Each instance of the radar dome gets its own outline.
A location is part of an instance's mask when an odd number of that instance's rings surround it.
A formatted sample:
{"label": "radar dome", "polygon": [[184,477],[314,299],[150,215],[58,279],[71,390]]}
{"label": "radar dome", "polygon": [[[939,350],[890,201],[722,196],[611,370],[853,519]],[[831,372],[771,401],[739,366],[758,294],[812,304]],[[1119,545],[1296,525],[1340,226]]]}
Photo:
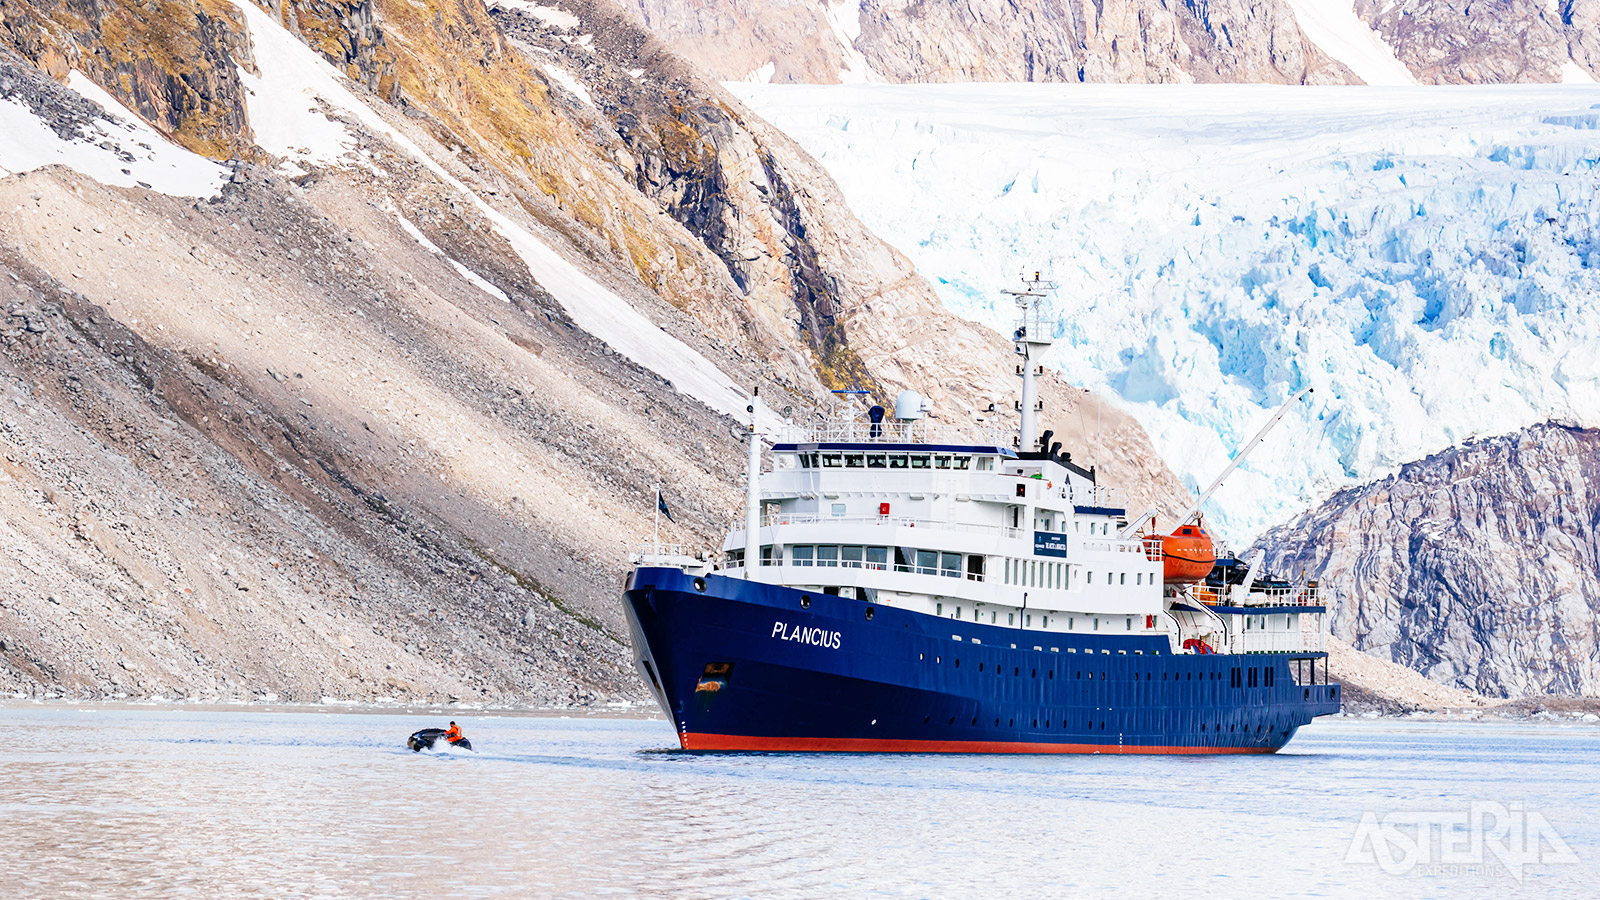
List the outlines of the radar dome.
{"label": "radar dome", "polygon": [[922,417],[924,408],[923,399],[916,391],[907,389],[899,394],[895,403],[895,418],[901,421],[914,421]]}

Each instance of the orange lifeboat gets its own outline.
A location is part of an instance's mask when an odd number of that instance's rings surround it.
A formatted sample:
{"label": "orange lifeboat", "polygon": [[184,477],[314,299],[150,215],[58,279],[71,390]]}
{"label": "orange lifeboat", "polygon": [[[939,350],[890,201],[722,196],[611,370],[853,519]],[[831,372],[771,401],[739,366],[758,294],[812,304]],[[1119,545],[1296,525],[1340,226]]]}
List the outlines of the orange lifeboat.
{"label": "orange lifeboat", "polygon": [[1164,582],[1169,583],[1190,583],[1202,580],[1211,572],[1215,563],[1215,552],[1212,540],[1199,523],[1191,525],[1183,525],[1170,534],[1161,537],[1164,562]]}

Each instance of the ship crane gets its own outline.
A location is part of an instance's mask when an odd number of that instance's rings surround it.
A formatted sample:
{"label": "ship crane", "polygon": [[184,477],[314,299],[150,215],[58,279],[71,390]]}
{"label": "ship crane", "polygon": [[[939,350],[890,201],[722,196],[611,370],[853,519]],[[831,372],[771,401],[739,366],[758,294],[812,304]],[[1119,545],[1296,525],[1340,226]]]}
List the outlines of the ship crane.
{"label": "ship crane", "polygon": [[[1173,531],[1161,537],[1163,556],[1165,560],[1165,581],[1170,584],[1190,583],[1206,577],[1215,563],[1214,545],[1209,535],[1196,519],[1199,510],[1287,413],[1293,404],[1314,391],[1308,387],[1292,395],[1273,415],[1249,441],[1242,445],[1231,461],[1217,477],[1178,517]],[[1123,539],[1130,539],[1157,510],[1152,506],[1130,521],[1120,534]]]}

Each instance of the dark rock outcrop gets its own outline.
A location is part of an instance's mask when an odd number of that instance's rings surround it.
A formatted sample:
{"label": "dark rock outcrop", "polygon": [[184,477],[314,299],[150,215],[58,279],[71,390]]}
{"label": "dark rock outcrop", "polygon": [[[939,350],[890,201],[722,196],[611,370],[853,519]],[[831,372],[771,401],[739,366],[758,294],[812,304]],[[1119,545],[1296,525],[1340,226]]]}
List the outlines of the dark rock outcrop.
{"label": "dark rock outcrop", "polygon": [[65,78],[69,70],[77,68],[158,129],[190,149],[218,159],[237,155],[249,145],[249,129],[237,64],[250,65],[250,51],[237,10],[226,0],[146,0],[140,3],[102,3],[90,0],[0,0],[0,42],[55,78]]}

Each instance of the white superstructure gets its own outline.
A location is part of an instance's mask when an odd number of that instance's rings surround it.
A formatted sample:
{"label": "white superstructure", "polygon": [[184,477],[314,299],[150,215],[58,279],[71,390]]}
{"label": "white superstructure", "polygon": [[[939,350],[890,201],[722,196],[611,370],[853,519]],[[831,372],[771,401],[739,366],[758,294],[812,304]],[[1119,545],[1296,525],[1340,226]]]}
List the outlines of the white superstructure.
{"label": "white superstructure", "polygon": [[1254,569],[1237,584],[1166,583],[1162,536],[1146,532],[1147,522],[1131,522],[1116,490],[1098,484],[1096,471],[1076,464],[1054,444],[1035,439],[1037,360],[1051,341],[1037,308],[1051,285],[1035,278],[1013,294],[1023,315],[1013,338],[1023,362],[1021,453],[994,426],[954,427],[928,422],[926,401],[907,390],[892,408],[856,406],[823,422],[785,425],[771,449],[772,468],[761,472],[760,434],[752,428],[746,523],[725,538],[718,574],[855,598],[956,620],[1015,627],[1022,642],[1048,646],[1052,633],[1162,634],[1174,652],[1275,652],[1322,649],[1322,613],[1314,586],[1259,580]]}

